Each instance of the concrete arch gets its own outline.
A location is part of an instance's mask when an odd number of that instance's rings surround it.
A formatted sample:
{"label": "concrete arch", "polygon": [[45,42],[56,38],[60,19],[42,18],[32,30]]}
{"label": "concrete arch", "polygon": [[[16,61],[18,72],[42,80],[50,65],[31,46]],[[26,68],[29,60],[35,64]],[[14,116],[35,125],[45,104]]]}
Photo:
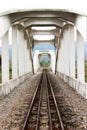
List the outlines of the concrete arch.
{"label": "concrete arch", "polygon": [[44,18],[46,19],[42,18],[37,18],[37,21],[36,18],[31,18],[33,19],[30,19],[24,22],[25,29],[26,28],[30,28],[28,27],[32,26],[36,25],[34,26],[38,25],[36,26],[40,25],[38,26],[42,25],[40,26],[45,25],[54,25],[59,27],[60,28],[64,27],[63,26],[63,22],[62,21],[57,19],[58,18]]}
{"label": "concrete arch", "polygon": [[56,59],[54,51],[50,50],[48,51],[44,51],[36,50],[34,54],[33,61],[34,69],[34,73],[36,73],[40,66],[39,65],[39,59],[38,58],[39,54],[44,54],[42,53],[49,54],[51,57],[51,62],[50,66],[54,74],[55,72],[55,65]]}
{"label": "concrete arch", "polygon": [[74,28],[74,24],[66,24],[68,23],[64,24],[63,28],[61,29],[60,36],[59,35],[60,39],[62,39],[64,35],[64,31],[70,29],[70,28]]}
{"label": "concrete arch", "polygon": [[20,24],[14,24],[10,27],[14,28],[12,29],[16,28],[16,30],[20,30],[21,31],[22,30],[24,35],[25,36],[23,36],[26,41],[27,39],[27,46],[29,50],[30,48],[30,43],[31,45],[30,40],[30,39],[28,31],[25,29],[24,25]]}
{"label": "concrete arch", "polygon": [[47,55],[50,59],[51,55],[50,54],[44,53],[40,53],[38,56],[40,57],[42,55]]}
{"label": "concrete arch", "polygon": [[7,14],[7,16],[1,16],[0,19],[0,38],[2,38],[8,30],[10,28],[11,24],[10,18]]}
{"label": "concrete arch", "polygon": [[87,42],[87,17],[85,16],[78,15],[78,17],[76,19],[75,24],[76,28],[80,33],[82,36],[85,42],[86,40]]}

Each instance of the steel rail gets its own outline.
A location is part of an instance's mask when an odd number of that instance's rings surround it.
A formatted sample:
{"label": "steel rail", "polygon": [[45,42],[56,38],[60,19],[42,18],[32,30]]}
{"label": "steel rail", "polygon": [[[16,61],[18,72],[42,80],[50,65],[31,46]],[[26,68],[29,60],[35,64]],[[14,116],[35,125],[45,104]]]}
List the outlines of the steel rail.
{"label": "steel rail", "polygon": [[46,84],[47,96],[48,109],[49,122],[50,126],[49,125],[50,129],[51,130],[53,130],[52,125],[52,121],[51,112],[50,105],[49,96],[47,84],[47,75],[46,78]]}
{"label": "steel rail", "polygon": [[[40,94],[40,96],[38,106],[37,117],[36,121],[36,125],[35,130],[38,130],[39,126],[40,113],[41,102],[42,96],[42,92],[43,88],[41,83]],[[42,82],[43,84],[43,79]],[[44,73],[44,72],[43,71],[43,73]]]}
{"label": "steel rail", "polygon": [[47,77],[49,84],[52,94],[55,105],[57,113],[58,118],[59,118],[61,130],[64,130],[63,122],[62,121],[58,107],[57,103],[53,89],[48,75],[47,76]]}
{"label": "steel rail", "polygon": [[23,125],[22,130],[26,130],[26,126],[28,121],[28,119],[30,115],[31,110],[35,99],[39,86],[41,82],[43,75],[43,71],[40,78],[40,79],[36,87],[32,100],[30,104],[30,106],[26,117]]}

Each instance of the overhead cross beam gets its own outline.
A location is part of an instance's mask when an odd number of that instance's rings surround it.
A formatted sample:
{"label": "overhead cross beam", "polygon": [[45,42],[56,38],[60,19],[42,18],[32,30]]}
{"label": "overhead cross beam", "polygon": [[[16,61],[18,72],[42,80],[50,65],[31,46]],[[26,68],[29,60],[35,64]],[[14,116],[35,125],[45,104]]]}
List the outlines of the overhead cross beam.
{"label": "overhead cross beam", "polygon": [[54,44],[54,39],[52,40],[34,40],[34,44],[44,44],[42,43],[47,44]]}
{"label": "overhead cross beam", "polygon": [[66,19],[64,20],[69,21],[75,23],[75,22],[77,15],[77,14],[70,12],[66,10],[67,11],[63,10],[55,10],[57,11],[49,10],[51,11],[47,10],[39,10],[41,11],[37,10],[32,10],[34,11],[24,11],[20,12],[22,11],[18,12],[15,12],[9,15],[11,20],[11,23],[14,24],[16,22],[24,22],[29,19],[34,18],[38,19],[39,18],[45,18],[43,19],[47,18],[51,19],[49,18],[55,18]]}
{"label": "overhead cross beam", "polygon": [[54,29],[56,30],[31,30],[30,32],[30,36],[37,35],[53,35],[58,36],[58,30]]}
{"label": "overhead cross beam", "polygon": [[61,28],[63,27],[63,22],[62,21],[55,18],[36,18],[38,19],[34,18],[32,19],[30,19],[24,22],[24,25],[26,29],[32,26],[52,26],[50,25],[54,26],[53,25],[58,27]]}

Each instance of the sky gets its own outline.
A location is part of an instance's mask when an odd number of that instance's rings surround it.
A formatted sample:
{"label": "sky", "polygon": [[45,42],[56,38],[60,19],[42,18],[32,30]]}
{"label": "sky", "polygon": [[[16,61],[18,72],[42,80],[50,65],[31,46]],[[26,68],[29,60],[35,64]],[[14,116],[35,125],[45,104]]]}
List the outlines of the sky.
{"label": "sky", "polygon": [[[47,45],[41,44],[43,45],[37,45],[34,47],[34,51],[37,50],[54,50],[55,52],[55,49],[53,45],[49,45],[45,44]],[[87,43],[84,43],[84,52],[86,60],[87,60]]]}
{"label": "sky", "polygon": [[0,41],[0,48],[1,46],[1,39]]}
{"label": "sky", "polygon": [[48,50],[52,50],[55,51],[55,49],[54,45],[48,44],[38,44],[40,45],[35,45],[33,51],[32,56],[34,54],[35,50],[42,50],[40,51],[44,50],[42,51],[46,50],[44,51]]}
{"label": "sky", "polygon": [[20,9],[22,10],[26,10],[39,9],[39,10],[42,9],[46,9],[50,10],[50,9],[54,10],[59,9],[63,9],[74,10],[78,12],[78,11],[84,13],[86,13],[87,15],[87,0],[1,0],[0,3],[0,14],[2,14],[6,12],[6,11],[10,11],[11,9],[11,12],[16,11]]}
{"label": "sky", "polygon": [[87,61],[87,43],[85,43],[84,46],[85,58]]}

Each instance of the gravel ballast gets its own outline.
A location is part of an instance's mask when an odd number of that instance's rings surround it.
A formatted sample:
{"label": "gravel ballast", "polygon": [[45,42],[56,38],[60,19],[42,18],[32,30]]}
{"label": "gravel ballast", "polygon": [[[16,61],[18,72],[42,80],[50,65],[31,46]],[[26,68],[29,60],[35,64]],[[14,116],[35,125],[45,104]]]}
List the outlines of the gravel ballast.
{"label": "gravel ballast", "polygon": [[33,76],[32,75],[23,83],[21,84],[17,87],[9,94],[2,99],[0,99],[0,130],[20,130],[23,124],[24,118],[25,120],[25,114],[26,116],[29,105],[30,102],[35,89],[36,83],[37,85],[37,81],[39,78],[40,74],[37,74]]}
{"label": "gravel ballast", "polygon": [[80,95],[71,87],[61,79],[55,75],[54,76],[51,72],[51,76],[50,76],[53,83],[55,87],[54,88],[55,93],[57,98],[58,98],[58,103],[60,107],[60,110],[62,113],[63,120],[66,126],[69,126],[70,130],[87,130],[87,99],[83,99],[85,98]]}

